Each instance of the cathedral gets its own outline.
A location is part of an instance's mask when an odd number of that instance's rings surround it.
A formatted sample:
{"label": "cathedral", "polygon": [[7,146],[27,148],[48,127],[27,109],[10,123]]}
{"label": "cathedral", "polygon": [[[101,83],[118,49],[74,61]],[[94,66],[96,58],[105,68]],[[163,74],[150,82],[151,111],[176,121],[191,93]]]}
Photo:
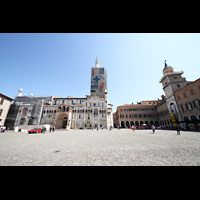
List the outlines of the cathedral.
{"label": "cathedral", "polygon": [[99,127],[108,128],[113,125],[113,118],[112,109],[113,105],[108,103],[107,80],[107,70],[104,68],[99,66],[99,61],[97,56],[94,68],[91,68],[91,86],[90,95],[88,95],[84,98],[73,98],[71,95],[66,98],[59,98],[56,96],[40,97],[42,96],[34,96],[32,93],[29,97],[23,94],[23,89],[21,88],[18,93],[17,97],[15,97],[14,101],[10,108],[7,118],[7,127],[12,128],[22,125],[43,125],[48,124],[58,129],[73,129],[88,128],[92,127],[94,128]]}

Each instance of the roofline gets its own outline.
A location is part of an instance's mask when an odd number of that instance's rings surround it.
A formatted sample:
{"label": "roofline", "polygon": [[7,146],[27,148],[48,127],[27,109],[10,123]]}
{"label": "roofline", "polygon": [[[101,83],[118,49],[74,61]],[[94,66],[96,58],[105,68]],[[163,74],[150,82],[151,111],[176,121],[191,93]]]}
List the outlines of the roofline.
{"label": "roofline", "polygon": [[86,98],[52,98],[55,99],[66,99],[70,100],[77,99],[88,99]]}
{"label": "roofline", "polygon": [[181,71],[176,71],[178,72],[171,72],[167,73],[164,75],[162,77],[159,82],[160,84],[164,78],[171,75],[179,74],[183,74],[185,72]]}
{"label": "roofline", "polygon": [[143,100],[140,102],[144,102],[149,101],[147,102],[156,101],[160,101],[158,100]]}
{"label": "roofline", "polygon": [[184,87],[175,92],[174,91],[174,95],[176,95],[185,90],[186,89],[191,87],[199,81],[200,83],[200,78],[196,80],[188,85],[187,85]]}
{"label": "roofline", "polygon": [[0,94],[1,96],[11,101],[15,100],[1,93]]}
{"label": "roofline", "polygon": [[142,107],[147,106],[154,106],[158,104],[124,104],[126,105],[116,106],[119,107],[123,107],[128,106],[126,107],[134,106],[138,106]]}

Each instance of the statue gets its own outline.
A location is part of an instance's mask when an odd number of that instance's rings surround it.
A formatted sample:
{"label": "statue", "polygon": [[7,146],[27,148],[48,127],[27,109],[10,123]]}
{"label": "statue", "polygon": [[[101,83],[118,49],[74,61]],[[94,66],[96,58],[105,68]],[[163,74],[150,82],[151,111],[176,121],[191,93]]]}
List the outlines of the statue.
{"label": "statue", "polygon": [[166,61],[167,63],[166,59],[164,62],[165,66],[167,66],[167,65]]}

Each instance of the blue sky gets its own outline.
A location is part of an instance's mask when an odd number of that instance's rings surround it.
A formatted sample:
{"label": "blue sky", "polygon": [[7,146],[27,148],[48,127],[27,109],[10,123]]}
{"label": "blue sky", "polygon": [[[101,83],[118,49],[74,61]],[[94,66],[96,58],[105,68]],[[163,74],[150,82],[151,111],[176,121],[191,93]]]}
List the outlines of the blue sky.
{"label": "blue sky", "polygon": [[22,93],[28,96],[32,93],[37,96],[56,95],[59,97],[66,97],[70,95],[74,97],[83,97],[90,94],[90,85],[91,67],[95,66],[96,55],[98,56],[100,67],[105,67],[107,70],[107,78],[109,103],[113,104],[114,112],[117,106],[125,104],[136,103],[143,100],[151,100],[158,99],[163,94],[162,85],[158,83],[162,75],[162,71],[164,67],[164,60],[167,59],[167,64],[172,66],[175,71],[184,71],[183,75],[189,81],[193,81],[199,78],[200,39],[200,34],[196,33],[192,34],[174,33],[176,34],[169,33],[165,34],[161,33],[153,34],[155,33],[114,33],[98,33],[32,33],[0,33],[0,92],[12,98],[16,96],[20,87],[25,91]]}

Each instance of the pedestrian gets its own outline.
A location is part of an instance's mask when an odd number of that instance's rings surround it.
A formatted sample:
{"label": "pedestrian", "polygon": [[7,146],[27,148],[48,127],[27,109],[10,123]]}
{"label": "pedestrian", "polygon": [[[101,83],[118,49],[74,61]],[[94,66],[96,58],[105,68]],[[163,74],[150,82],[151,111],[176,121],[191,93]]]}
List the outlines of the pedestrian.
{"label": "pedestrian", "polygon": [[99,128],[97,125],[97,130],[98,132]]}
{"label": "pedestrian", "polygon": [[51,126],[50,129],[50,133],[52,129],[52,128]]}
{"label": "pedestrian", "polygon": [[155,133],[155,126],[153,124],[152,127],[153,133]]}
{"label": "pedestrian", "polygon": [[177,135],[180,135],[180,126],[178,124],[176,128],[177,130]]}
{"label": "pedestrian", "polygon": [[42,128],[42,133],[44,133],[44,125]]}
{"label": "pedestrian", "polygon": [[52,128],[53,132],[54,132],[55,129],[54,125]]}
{"label": "pedestrian", "polygon": [[132,126],[132,130],[134,131],[134,126]]}
{"label": "pedestrian", "polygon": [[102,132],[103,130],[103,125],[102,127]]}

